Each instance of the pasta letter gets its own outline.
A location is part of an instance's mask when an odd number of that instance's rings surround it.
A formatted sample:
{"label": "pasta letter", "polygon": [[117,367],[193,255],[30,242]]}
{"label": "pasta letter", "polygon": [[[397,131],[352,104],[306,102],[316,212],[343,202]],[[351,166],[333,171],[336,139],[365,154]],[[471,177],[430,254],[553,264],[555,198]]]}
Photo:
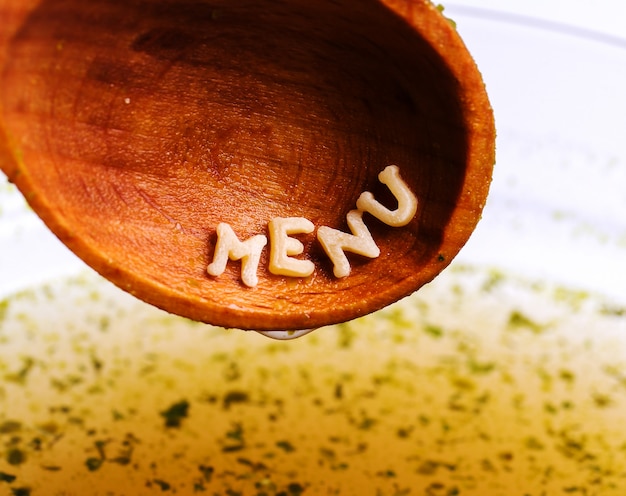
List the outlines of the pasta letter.
{"label": "pasta letter", "polygon": [[314,272],[315,267],[312,261],[293,258],[289,255],[298,255],[302,253],[304,249],[303,244],[298,240],[288,236],[288,234],[303,233],[312,233],[315,227],[308,219],[301,217],[286,218],[276,217],[269,222],[269,230],[271,243],[269,269],[271,273],[278,275],[282,275],[294,277],[308,277]]}
{"label": "pasta letter", "polygon": [[267,238],[263,235],[256,235],[242,242],[237,237],[229,224],[225,223],[220,223],[217,227],[217,233],[218,239],[216,245],[212,264],[208,265],[207,270],[208,274],[214,276],[220,276],[225,270],[228,259],[233,260],[241,260],[241,278],[244,284],[250,287],[255,287],[258,283],[257,271],[260,259],[261,252],[267,243]]}
{"label": "pasta letter", "polygon": [[380,182],[388,186],[391,192],[398,201],[398,209],[391,211],[375,200],[371,192],[365,192],[361,194],[356,203],[357,209],[371,214],[386,224],[393,227],[401,227],[407,225],[413,218],[417,210],[417,199],[399,175],[399,167],[392,165],[385,168],[379,175]]}
{"label": "pasta letter", "polygon": [[362,220],[362,212],[358,210],[351,210],[347,215],[347,222],[352,234],[345,233],[327,226],[320,227],[317,232],[317,238],[334,265],[333,272],[336,277],[341,278],[348,276],[351,270],[350,264],[344,252],[347,251],[365,256],[371,258],[379,257],[380,251],[373,239],[367,227]]}

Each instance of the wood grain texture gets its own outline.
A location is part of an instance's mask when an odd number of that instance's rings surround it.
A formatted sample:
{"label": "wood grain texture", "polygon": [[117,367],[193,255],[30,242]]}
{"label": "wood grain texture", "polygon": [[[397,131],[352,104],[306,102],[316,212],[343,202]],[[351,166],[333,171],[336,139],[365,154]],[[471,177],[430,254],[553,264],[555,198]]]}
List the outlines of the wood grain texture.
{"label": "wood grain texture", "polygon": [[[421,0],[266,0],[129,0],[122,2],[111,0],[0,0],[0,167],[56,235],[88,264],[125,290],[165,310],[216,325],[260,330],[309,328],[344,321],[369,313],[417,290],[447,266],[474,230],[487,196],[494,159],[494,119],[480,74],[458,34],[429,1]],[[340,280],[333,276],[332,265],[312,234],[297,236],[317,271],[304,280],[274,275],[268,271],[268,248],[262,253],[258,286],[249,289],[240,282],[240,262],[229,262],[225,273],[215,278],[205,273],[215,248],[217,223],[228,222],[241,239],[267,232],[267,224],[273,217],[304,217],[315,223],[347,231],[346,215],[366,189],[393,207],[393,197],[377,180],[378,172],[395,163],[419,201],[418,214],[408,226],[394,229],[366,214],[364,218],[382,254],[373,260],[351,255],[352,274]]]}

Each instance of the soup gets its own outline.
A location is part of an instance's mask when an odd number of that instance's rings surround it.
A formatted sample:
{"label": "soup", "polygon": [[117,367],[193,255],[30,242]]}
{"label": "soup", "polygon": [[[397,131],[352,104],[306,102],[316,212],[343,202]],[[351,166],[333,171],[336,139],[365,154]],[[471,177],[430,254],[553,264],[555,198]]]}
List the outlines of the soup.
{"label": "soup", "polygon": [[621,494],[626,484],[626,433],[621,425],[626,402],[626,309],[597,296],[458,264],[416,294],[384,310],[352,322],[319,330],[293,342],[272,341],[255,333],[211,327],[175,317],[140,302],[90,272],[17,293],[1,302],[1,343],[0,486],[19,495],[86,495],[197,494],[244,495],[349,494],[508,495],[513,487],[521,494]]}

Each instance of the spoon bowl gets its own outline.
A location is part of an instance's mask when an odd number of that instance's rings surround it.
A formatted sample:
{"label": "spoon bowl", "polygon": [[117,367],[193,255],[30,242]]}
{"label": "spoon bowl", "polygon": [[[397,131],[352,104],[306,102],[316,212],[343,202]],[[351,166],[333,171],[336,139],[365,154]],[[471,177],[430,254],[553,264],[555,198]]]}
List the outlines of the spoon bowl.
{"label": "spoon bowl", "polygon": [[[492,113],[479,71],[451,23],[428,0],[208,1],[0,0],[0,167],[52,231],[85,262],[126,291],[167,311],[215,325],[268,331],[306,329],[349,320],[381,308],[421,288],[449,264],[475,229],[487,196],[494,159],[495,132]],[[366,190],[390,210],[397,208],[397,199],[378,176],[388,165],[395,165],[419,204],[409,223],[394,228],[367,212],[362,218],[380,252],[375,258],[349,253],[350,275],[339,278],[315,233],[323,226],[350,233],[346,217]],[[216,250],[219,224],[227,224],[241,241],[260,235],[270,240],[259,256],[256,286],[241,281],[242,260],[230,260],[221,275],[206,273]],[[299,247],[289,257],[311,262],[314,270],[304,278],[287,276],[270,271],[271,233],[268,224],[275,218],[305,218],[313,225],[313,230],[288,235]]]}

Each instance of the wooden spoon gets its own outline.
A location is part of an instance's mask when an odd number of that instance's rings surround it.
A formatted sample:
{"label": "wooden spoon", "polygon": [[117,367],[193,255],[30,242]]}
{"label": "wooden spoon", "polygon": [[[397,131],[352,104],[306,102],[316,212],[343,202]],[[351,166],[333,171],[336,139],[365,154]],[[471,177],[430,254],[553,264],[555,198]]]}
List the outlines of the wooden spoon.
{"label": "wooden spoon", "polygon": [[[261,330],[307,329],[348,320],[381,308],[419,289],[447,266],[473,232],[487,197],[494,160],[494,121],[481,76],[452,24],[427,0],[125,0],[0,0],[0,167],[54,233],[85,262],[126,291],[169,312],[221,326]],[[418,201],[417,212],[407,225],[393,228],[367,212],[362,218],[381,253],[375,258],[349,253],[350,275],[338,278],[315,233],[322,225],[349,233],[346,219],[364,190],[392,211],[396,200],[378,176],[389,165],[396,165],[404,183]],[[261,234],[269,239],[267,223],[276,218],[303,218],[313,223],[313,232],[288,235],[304,252],[289,257],[313,262],[314,272],[303,278],[269,272],[271,239],[260,254],[256,286],[242,283],[241,261],[230,260],[220,276],[207,274],[218,241],[217,226],[226,223],[241,241]]]}

